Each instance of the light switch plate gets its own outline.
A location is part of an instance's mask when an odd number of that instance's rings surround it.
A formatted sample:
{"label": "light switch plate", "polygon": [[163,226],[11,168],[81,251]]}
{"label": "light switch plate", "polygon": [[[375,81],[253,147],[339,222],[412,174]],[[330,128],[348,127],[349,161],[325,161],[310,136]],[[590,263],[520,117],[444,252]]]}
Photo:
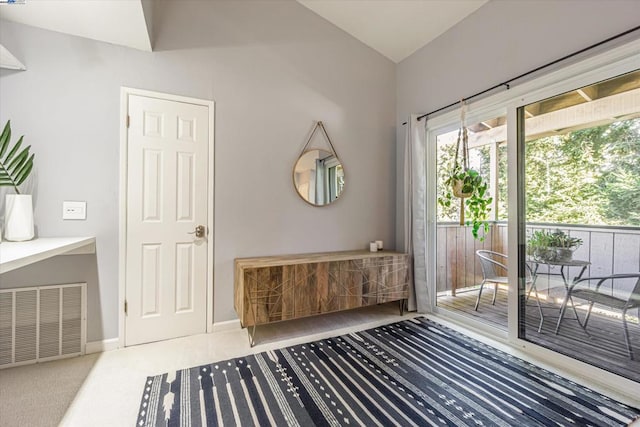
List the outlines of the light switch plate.
{"label": "light switch plate", "polygon": [[86,201],[63,201],[63,207],[62,220],[86,220]]}

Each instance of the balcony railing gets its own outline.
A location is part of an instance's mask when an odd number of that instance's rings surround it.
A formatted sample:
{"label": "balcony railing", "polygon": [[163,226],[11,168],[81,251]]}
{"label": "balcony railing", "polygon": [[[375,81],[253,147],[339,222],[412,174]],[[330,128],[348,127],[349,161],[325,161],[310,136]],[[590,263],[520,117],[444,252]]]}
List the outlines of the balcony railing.
{"label": "balcony railing", "polygon": [[[529,301],[520,320],[525,327],[522,338],[636,381],[640,381],[640,361],[629,359],[623,333],[621,311],[596,304],[589,325],[589,336],[579,325],[570,312],[563,322],[563,329],[556,335],[556,329],[561,304],[566,295],[562,281],[546,273],[558,274],[558,267],[550,271],[549,265],[541,264],[538,273],[542,273],[536,280],[537,295],[540,309],[545,312],[542,323],[538,306]],[[493,290],[484,293],[478,311],[474,309],[482,273],[475,250],[486,249],[507,254],[507,223],[492,223],[483,243],[473,238],[469,229],[452,223],[439,223],[437,229],[437,274],[438,306],[504,330],[508,328],[508,303],[507,292],[498,291],[495,305],[491,304]],[[590,261],[583,277],[605,276],[616,273],[640,272],[640,228],[573,226],[561,224],[531,224],[526,227],[528,233],[538,229],[559,229],[574,237],[580,237],[584,242],[574,253],[574,259]],[[627,312],[629,339],[635,349],[640,347],[639,312]],[[600,289],[621,296],[629,296],[635,281],[620,280],[608,289]],[[584,320],[589,303],[578,299],[571,302]],[[569,280],[581,271],[572,268],[568,273]]]}
{"label": "balcony railing", "polygon": [[[474,251],[481,249],[486,249],[507,254],[507,224],[503,222],[495,222],[490,225],[489,231],[482,242],[473,238],[469,228],[455,223],[437,223],[437,293],[449,291],[454,296],[458,290],[479,285],[482,280],[482,271]],[[533,224],[526,227],[528,232],[539,229],[547,229],[552,230],[558,228],[573,237],[581,238],[584,242],[574,253],[573,258],[591,262],[583,276],[605,276],[610,274],[636,272],[640,271],[640,228],[635,227],[579,226],[560,224]],[[630,292],[633,284],[629,282],[616,285],[616,289],[611,291],[617,293]],[[538,283],[539,287],[553,287],[560,283],[548,277]],[[549,266],[540,266],[540,273],[546,273]],[[569,271],[569,277],[575,272]]]}

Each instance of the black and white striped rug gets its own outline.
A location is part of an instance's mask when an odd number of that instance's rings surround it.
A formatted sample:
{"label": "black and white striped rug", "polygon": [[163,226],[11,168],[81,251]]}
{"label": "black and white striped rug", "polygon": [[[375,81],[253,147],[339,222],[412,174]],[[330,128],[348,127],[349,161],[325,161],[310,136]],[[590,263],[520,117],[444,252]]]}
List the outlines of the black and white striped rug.
{"label": "black and white striped rug", "polygon": [[137,426],[198,426],[202,425],[285,426],[365,425],[370,426],[410,425],[419,426],[501,426],[560,425],[603,426],[625,425],[640,414],[640,410],[622,404],[561,377],[424,318],[420,317],[360,332],[214,363],[147,378],[137,421]]}

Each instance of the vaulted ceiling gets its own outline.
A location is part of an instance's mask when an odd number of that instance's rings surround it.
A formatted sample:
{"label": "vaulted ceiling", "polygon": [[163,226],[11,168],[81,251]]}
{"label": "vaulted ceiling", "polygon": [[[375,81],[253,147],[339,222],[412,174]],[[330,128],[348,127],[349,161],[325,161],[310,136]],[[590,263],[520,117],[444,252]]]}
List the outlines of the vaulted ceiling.
{"label": "vaulted ceiling", "polygon": [[393,61],[398,63],[443,33],[482,6],[488,0],[296,0],[300,3]]}
{"label": "vaulted ceiling", "polygon": [[[484,4],[488,0],[296,0],[301,4],[395,62],[399,62],[459,22]],[[24,4],[0,4],[0,18],[28,25],[148,51],[152,50],[152,8],[161,7],[162,3],[150,0],[25,0]]]}
{"label": "vaulted ceiling", "polygon": [[28,0],[23,4],[0,4],[0,19],[11,21],[27,25],[124,46],[147,51],[152,51],[150,31],[151,27],[152,0]]}

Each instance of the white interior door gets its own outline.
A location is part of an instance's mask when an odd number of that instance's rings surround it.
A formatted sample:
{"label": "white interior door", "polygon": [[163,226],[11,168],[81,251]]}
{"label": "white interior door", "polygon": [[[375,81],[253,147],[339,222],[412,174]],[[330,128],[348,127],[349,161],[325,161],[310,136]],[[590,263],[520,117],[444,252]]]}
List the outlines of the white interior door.
{"label": "white interior door", "polygon": [[[126,280],[125,346],[206,332],[207,300],[207,236],[208,176],[209,112],[206,106],[130,94],[128,98],[129,125],[127,135]],[[196,232],[197,226],[202,226],[205,234],[199,237]]]}

